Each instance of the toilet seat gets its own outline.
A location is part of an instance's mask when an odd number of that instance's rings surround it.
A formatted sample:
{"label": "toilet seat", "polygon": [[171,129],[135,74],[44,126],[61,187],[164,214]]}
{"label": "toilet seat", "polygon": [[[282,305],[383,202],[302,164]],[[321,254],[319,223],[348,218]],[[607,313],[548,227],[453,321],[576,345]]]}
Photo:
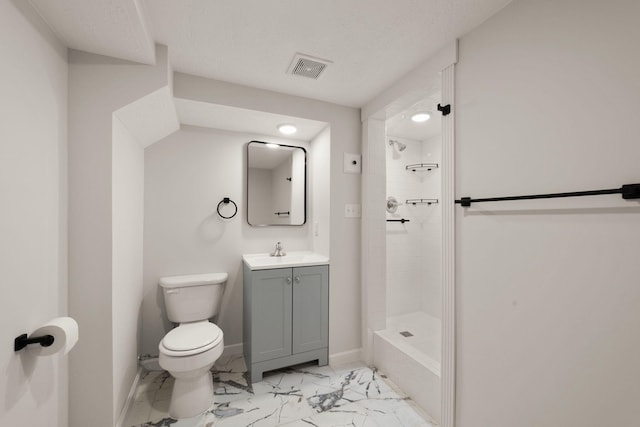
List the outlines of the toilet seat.
{"label": "toilet seat", "polygon": [[175,357],[184,357],[206,352],[222,342],[223,338],[223,333],[218,326],[208,321],[197,322],[182,324],[170,331],[162,340],[159,347],[161,353]]}

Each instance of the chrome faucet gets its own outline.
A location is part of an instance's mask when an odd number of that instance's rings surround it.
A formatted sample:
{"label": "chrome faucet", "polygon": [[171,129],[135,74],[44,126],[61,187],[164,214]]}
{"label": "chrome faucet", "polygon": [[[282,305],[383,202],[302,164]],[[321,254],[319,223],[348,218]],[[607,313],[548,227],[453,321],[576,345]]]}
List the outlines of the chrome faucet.
{"label": "chrome faucet", "polygon": [[277,242],[274,252],[271,253],[270,256],[279,257],[285,256],[287,254],[283,251],[282,247],[281,242]]}

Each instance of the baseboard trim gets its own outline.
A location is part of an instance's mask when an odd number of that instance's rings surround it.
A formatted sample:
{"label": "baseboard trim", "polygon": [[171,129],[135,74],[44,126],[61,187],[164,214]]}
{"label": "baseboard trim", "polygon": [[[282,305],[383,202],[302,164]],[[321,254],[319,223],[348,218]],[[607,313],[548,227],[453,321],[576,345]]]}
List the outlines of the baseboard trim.
{"label": "baseboard trim", "polygon": [[135,394],[136,389],[142,375],[143,368],[139,365],[137,372],[130,389],[124,405],[121,411],[117,421],[114,427],[123,427],[127,417],[129,411],[133,405]]}
{"label": "baseboard trim", "polygon": [[242,355],[243,353],[243,343],[237,343],[239,344],[234,344],[225,346],[222,355],[225,356]]}
{"label": "baseboard trim", "polygon": [[356,362],[360,362],[363,360],[362,355],[362,348],[357,349],[339,353],[329,354],[329,365],[332,366],[341,365]]}

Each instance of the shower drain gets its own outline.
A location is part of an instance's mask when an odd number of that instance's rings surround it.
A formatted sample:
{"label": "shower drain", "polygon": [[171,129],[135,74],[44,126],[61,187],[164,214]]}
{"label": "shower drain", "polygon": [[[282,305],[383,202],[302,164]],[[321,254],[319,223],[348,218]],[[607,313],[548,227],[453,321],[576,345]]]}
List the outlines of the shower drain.
{"label": "shower drain", "polygon": [[404,336],[405,337],[410,337],[414,335],[411,332],[407,331],[403,331],[399,333],[401,334],[400,335]]}

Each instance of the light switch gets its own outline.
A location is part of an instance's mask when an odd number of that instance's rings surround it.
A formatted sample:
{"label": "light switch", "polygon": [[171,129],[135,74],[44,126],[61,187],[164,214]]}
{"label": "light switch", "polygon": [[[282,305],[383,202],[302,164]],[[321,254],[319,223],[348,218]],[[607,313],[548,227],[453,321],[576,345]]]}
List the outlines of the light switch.
{"label": "light switch", "polygon": [[361,155],[358,154],[344,153],[344,173],[350,173],[357,174],[361,173]]}

